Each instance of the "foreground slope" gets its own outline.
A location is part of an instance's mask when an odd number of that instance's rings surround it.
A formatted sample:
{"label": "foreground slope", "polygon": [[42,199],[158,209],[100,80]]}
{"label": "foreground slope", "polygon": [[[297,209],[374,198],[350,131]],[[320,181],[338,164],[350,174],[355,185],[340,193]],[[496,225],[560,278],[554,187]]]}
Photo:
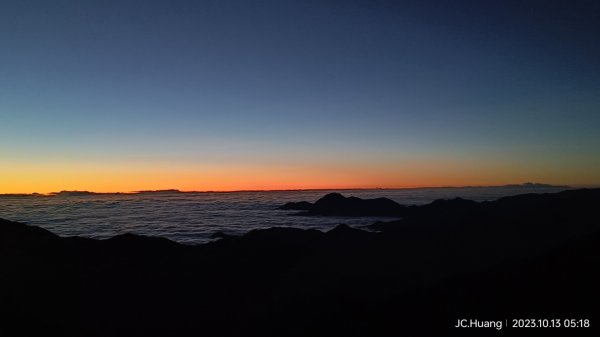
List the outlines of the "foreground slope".
{"label": "foreground slope", "polygon": [[600,223],[597,219],[600,189],[567,191],[554,194],[532,194],[504,198],[491,202],[476,203],[460,199],[440,200],[424,206],[409,208],[402,220],[374,225],[375,233],[341,225],[328,232],[283,228],[252,231],[241,237],[227,237],[205,245],[187,246],[164,239],[125,234],[108,240],[59,237],[42,229],[4,220],[0,220],[0,335],[5,336],[323,336],[372,336],[498,334],[520,332],[505,326],[501,332],[494,329],[472,330],[453,328],[459,318],[500,320],[522,318],[592,319],[592,328],[543,330],[544,334],[569,335],[592,334],[598,317],[600,244]]}

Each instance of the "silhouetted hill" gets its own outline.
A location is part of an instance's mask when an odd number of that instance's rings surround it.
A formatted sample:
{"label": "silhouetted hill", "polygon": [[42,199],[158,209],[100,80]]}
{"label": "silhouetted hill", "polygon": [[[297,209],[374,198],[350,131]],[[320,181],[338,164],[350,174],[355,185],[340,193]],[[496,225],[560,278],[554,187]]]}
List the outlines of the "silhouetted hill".
{"label": "silhouetted hill", "polygon": [[355,197],[345,197],[338,193],[329,193],[315,202],[314,204],[305,201],[297,202],[289,202],[279,208],[283,210],[303,210],[303,213],[297,213],[300,215],[331,215],[354,216],[401,216],[406,207],[386,198],[367,199],[363,199]]}
{"label": "silhouetted hill", "polygon": [[62,190],[64,191],[57,192],[53,192],[48,195],[59,196],[87,196],[101,194],[101,193],[92,192],[88,191],[70,191]]}
{"label": "silhouetted hill", "polygon": [[[228,236],[205,245],[187,246],[164,239],[127,234],[104,240],[59,237],[43,229],[0,219],[0,336],[11,336],[399,336],[528,335],[534,333],[562,336],[597,335],[598,303],[600,292],[600,224],[597,210],[600,203],[600,189],[566,191],[553,194],[528,194],[479,203],[460,199],[438,201],[409,209],[402,220],[377,224],[378,232],[370,232],[341,225],[327,232],[289,228],[254,230],[242,236]],[[513,319],[591,319],[591,328],[531,329],[459,329],[453,327],[461,318],[499,320],[511,324]],[[325,200],[336,202],[341,198],[334,196]]]}

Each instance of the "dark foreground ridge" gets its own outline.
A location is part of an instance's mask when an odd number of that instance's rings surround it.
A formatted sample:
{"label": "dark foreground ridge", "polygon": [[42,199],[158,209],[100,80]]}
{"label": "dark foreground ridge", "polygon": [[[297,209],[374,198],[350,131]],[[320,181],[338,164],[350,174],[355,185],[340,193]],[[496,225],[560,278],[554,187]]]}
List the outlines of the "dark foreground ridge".
{"label": "dark foreground ridge", "polygon": [[[591,328],[548,328],[534,331],[541,334],[562,336],[597,335],[600,292],[600,222],[598,216],[600,189],[566,191],[553,194],[528,194],[479,203],[459,199],[438,201],[414,209],[401,220],[374,225],[379,232],[369,232],[341,225],[328,232],[283,228],[255,230],[241,237],[228,236],[206,245],[186,246],[164,239],[127,234],[104,240],[59,237],[43,229],[0,219],[0,336],[404,336],[531,335],[534,330],[512,328],[512,319],[528,318],[557,319],[590,319]],[[453,328],[458,319],[499,320],[503,328]]]}

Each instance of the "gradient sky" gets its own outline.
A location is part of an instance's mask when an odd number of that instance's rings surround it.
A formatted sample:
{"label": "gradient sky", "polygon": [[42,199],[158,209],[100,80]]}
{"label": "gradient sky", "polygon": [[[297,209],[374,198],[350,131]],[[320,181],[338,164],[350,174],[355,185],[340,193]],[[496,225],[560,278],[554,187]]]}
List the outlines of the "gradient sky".
{"label": "gradient sky", "polygon": [[600,1],[413,1],[342,0],[84,1],[11,1],[0,2],[0,193],[43,192],[66,190],[121,191],[171,188],[201,190],[489,185],[530,181],[582,185],[600,185]]}

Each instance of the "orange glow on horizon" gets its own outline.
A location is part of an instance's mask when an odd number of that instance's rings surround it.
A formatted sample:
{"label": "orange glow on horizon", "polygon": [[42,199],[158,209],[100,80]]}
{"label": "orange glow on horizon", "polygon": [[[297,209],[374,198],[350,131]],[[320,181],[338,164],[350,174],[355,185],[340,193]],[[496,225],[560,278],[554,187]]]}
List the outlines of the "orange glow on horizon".
{"label": "orange glow on horizon", "polygon": [[561,171],[531,172],[520,170],[516,167],[492,165],[487,167],[464,164],[459,165],[446,162],[430,162],[417,164],[363,165],[346,166],[341,164],[335,165],[283,165],[207,165],[171,166],[164,164],[135,164],[119,165],[97,164],[60,164],[32,165],[24,164],[0,167],[0,193],[40,193],[44,194],[65,190],[103,192],[130,192],[150,190],[177,189],[183,191],[220,191],[265,190],[323,189],[378,188],[402,188],[456,186],[488,186],[519,183],[531,181],[554,184],[577,184],[581,185],[592,184],[595,177],[595,172],[581,172],[579,181],[567,181]]}

